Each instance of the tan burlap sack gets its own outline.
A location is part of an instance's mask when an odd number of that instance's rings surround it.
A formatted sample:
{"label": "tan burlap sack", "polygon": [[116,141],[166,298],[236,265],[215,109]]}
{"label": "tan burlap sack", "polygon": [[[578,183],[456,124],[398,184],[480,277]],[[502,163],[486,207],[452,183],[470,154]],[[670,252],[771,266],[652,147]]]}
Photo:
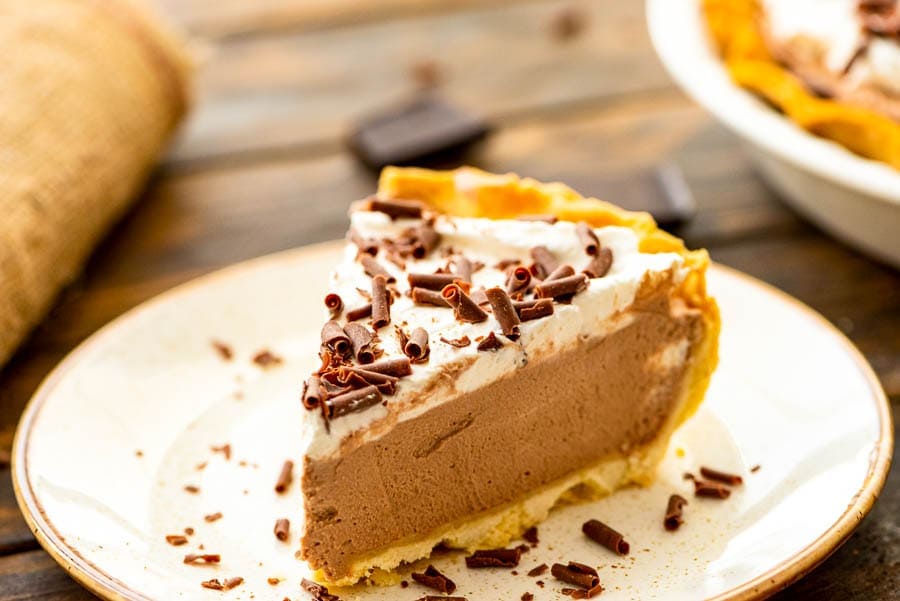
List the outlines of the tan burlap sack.
{"label": "tan burlap sack", "polygon": [[150,169],[188,105],[189,59],[180,41],[156,22],[151,14],[126,0],[0,0],[0,366],[5,362],[28,332],[47,312],[60,289],[76,276],[93,247],[136,197]]}

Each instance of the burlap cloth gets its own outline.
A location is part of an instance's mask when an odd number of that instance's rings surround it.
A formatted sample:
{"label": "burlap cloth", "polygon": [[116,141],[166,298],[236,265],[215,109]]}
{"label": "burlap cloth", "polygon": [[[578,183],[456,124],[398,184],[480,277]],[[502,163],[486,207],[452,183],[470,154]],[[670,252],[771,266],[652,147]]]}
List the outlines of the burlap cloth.
{"label": "burlap cloth", "polygon": [[147,10],[126,0],[0,0],[0,366],[47,312],[60,289],[77,275],[93,247],[136,197],[150,169],[188,105],[190,63],[180,40],[159,24]]}

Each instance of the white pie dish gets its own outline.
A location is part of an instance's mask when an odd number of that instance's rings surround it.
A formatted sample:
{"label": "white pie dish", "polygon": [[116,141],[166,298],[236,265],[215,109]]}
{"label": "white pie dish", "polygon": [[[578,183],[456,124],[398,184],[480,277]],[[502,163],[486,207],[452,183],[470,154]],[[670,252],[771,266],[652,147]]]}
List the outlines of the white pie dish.
{"label": "white pie dish", "polygon": [[665,67],[682,89],[724,125],[741,137],[762,174],[790,205],[823,229],[874,257],[900,268],[900,172],[886,164],[859,157],[838,144],[810,134],[751,94],[733,83],[711,45],[705,29],[699,0],[646,0],[647,20],[652,41]]}

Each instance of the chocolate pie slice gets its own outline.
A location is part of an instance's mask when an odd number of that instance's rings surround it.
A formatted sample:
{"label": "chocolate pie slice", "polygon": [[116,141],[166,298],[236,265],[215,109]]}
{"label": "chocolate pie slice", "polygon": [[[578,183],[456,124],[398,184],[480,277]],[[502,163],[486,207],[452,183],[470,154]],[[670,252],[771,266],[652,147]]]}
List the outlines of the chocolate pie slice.
{"label": "chocolate pie slice", "polygon": [[566,186],[467,169],[445,172],[390,168],[384,170],[377,195],[353,205],[347,247],[329,282],[320,352],[321,367],[305,381],[302,472],[304,516],[301,554],[324,583],[349,584],[364,578],[378,582],[401,564],[427,557],[438,544],[470,551],[502,547],[545,518],[559,501],[600,497],[628,484],[649,484],[673,431],[699,407],[717,361],[718,310],[705,288],[706,251],[687,251],[681,241],[659,230],[647,214],[626,212],[600,200],[584,199]]}

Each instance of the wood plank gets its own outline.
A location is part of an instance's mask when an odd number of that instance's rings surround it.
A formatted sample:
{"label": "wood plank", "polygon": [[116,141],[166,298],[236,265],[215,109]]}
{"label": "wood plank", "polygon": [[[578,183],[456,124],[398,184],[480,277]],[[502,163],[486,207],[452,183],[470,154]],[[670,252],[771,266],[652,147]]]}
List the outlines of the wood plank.
{"label": "wood plank", "polygon": [[234,40],[214,47],[200,73],[198,84],[199,103],[168,160],[198,166],[221,160],[256,159],[260,152],[298,155],[339,149],[352,120],[360,115],[411,98],[419,86],[409,74],[414,64],[432,60],[444,76],[443,95],[461,105],[476,110],[501,126],[551,107],[565,107],[633,93],[667,89],[671,85],[652,51],[644,25],[643,3],[595,0],[583,4],[588,26],[579,37],[561,42],[548,33],[550,21],[569,4],[568,0],[546,0],[416,17],[397,18],[387,22],[331,30],[282,34]]}
{"label": "wood plank", "polygon": [[24,553],[0,558],[0,601],[81,601],[96,600],[96,598],[80,586],[41,549]]}

